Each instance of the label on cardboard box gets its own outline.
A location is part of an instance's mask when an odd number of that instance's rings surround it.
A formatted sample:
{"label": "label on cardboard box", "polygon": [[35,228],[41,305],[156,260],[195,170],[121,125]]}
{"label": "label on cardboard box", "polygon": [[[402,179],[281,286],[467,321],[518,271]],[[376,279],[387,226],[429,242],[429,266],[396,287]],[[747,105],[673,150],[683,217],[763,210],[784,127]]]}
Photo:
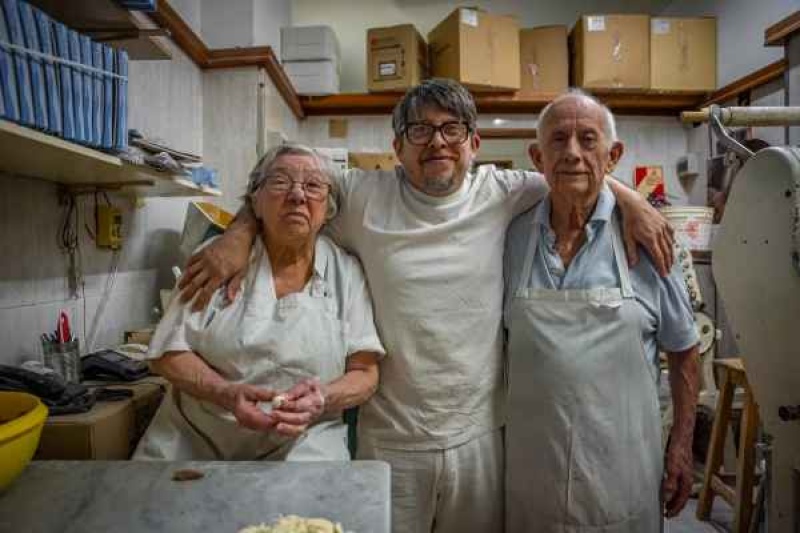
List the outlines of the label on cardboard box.
{"label": "label on cardboard box", "polygon": [[460,9],[460,19],[461,23],[467,25],[475,27],[479,26],[478,25],[478,14],[477,10],[471,9]]}
{"label": "label on cardboard box", "polygon": [[587,30],[590,32],[596,32],[605,31],[605,16],[587,16]]}
{"label": "label on cardboard box", "polygon": [[653,34],[661,35],[665,34],[669,34],[670,30],[670,20],[654,18],[651,21],[651,30]]}
{"label": "label on cardboard box", "polygon": [[397,66],[395,62],[388,62],[384,63],[379,63],[378,67],[379,75],[382,76],[392,76],[396,75],[397,71]]}

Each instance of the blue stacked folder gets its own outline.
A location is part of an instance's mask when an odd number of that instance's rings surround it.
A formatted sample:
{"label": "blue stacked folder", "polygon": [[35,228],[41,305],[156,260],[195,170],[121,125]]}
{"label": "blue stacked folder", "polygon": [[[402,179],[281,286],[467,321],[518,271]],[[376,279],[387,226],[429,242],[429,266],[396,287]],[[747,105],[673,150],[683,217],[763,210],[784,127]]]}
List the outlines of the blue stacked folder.
{"label": "blue stacked folder", "polygon": [[130,10],[145,11],[155,11],[156,9],[155,0],[117,0],[118,4],[123,7]]}
{"label": "blue stacked folder", "polygon": [[[72,30],[23,0],[0,0],[0,118],[8,120],[93,147],[109,150],[124,150],[127,146],[127,84],[128,58],[127,53],[93,41],[89,37]],[[146,9],[154,2],[134,1],[129,9]]]}

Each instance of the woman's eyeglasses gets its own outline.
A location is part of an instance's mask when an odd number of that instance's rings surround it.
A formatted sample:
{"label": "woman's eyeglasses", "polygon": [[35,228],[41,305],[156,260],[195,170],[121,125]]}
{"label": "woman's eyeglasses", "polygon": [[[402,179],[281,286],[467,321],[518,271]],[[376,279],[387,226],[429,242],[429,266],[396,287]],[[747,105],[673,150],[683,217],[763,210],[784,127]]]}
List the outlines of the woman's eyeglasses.
{"label": "woman's eyeglasses", "polygon": [[295,184],[299,185],[304,192],[307,198],[314,200],[322,200],[326,198],[329,192],[330,184],[321,180],[313,178],[302,181],[293,179],[287,176],[281,175],[267,176],[264,186],[269,191],[275,193],[285,194],[292,190]]}

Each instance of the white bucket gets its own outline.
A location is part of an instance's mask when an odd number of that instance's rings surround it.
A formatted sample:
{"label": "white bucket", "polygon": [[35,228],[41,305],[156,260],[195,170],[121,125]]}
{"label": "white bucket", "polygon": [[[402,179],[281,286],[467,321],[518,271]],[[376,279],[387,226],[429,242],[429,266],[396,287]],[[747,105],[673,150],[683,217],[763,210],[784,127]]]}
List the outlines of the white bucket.
{"label": "white bucket", "polygon": [[682,206],[676,207],[664,207],[659,210],[673,227],[677,237],[690,251],[710,251],[712,226],[714,209],[709,207]]}

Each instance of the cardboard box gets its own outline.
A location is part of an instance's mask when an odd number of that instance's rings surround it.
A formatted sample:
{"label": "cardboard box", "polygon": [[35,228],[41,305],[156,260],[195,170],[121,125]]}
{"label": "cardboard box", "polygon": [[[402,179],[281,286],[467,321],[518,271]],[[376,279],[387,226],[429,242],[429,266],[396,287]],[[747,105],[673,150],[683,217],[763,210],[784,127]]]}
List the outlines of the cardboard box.
{"label": "cardboard box", "polygon": [[130,453],[130,443],[134,434],[134,410],[132,401],[129,399],[117,402],[98,402],[87,413],[53,416],[47,418],[36,454],[36,459],[78,460],[87,459],[110,460],[123,460],[128,458]]}
{"label": "cardboard box", "polygon": [[358,168],[364,170],[384,170],[393,171],[399,163],[395,154],[390,152],[381,153],[349,152],[349,164],[351,168]]}
{"label": "cardboard box", "polygon": [[570,45],[573,62],[571,76],[573,85],[591,89],[648,89],[650,84],[650,60],[649,15],[587,15],[580,18],[570,34]]}
{"label": "cardboard box", "polygon": [[427,45],[422,37],[413,25],[408,24],[396,26],[369,29],[367,33],[367,80],[368,90],[373,92],[386,91],[403,91],[421,82],[428,74],[428,49]]}
{"label": "cardboard box", "polygon": [[329,26],[320,25],[318,26],[294,26],[281,28],[281,60],[286,61],[328,60],[339,61],[339,45],[335,34]]}
{"label": "cardboard box", "polygon": [[520,88],[519,25],[514,17],[490,14],[476,9],[460,8],[454,11],[428,34],[431,76],[455,79],[472,89],[514,91]]}
{"label": "cardboard box", "polygon": [[339,81],[338,64],[330,60],[320,60],[318,61],[300,61],[284,62],[283,65],[285,72],[290,79],[297,93],[301,95],[317,96],[322,95],[337,94],[339,91]]}
{"label": "cardboard box", "polygon": [[566,26],[559,25],[524,29],[520,30],[520,75],[521,83],[520,94],[559,93],[566,91],[568,87],[569,70],[568,31]]}
{"label": "cardboard box", "polygon": [[121,460],[128,459],[151,420],[163,397],[163,386],[158,383],[162,378],[148,378],[147,383],[134,383],[121,387],[133,389],[134,397],[114,402],[98,402],[86,413],[67,415],[51,416],[46,420],[35,458],[42,460],[46,459],[69,460]]}
{"label": "cardboard box", "polygon": [[660,17],[651,19],[650,47],[651,89],[675,91],[714,91],[717,87],[717,36],[716,19],[712,17],[682,18],[671,18]]}

